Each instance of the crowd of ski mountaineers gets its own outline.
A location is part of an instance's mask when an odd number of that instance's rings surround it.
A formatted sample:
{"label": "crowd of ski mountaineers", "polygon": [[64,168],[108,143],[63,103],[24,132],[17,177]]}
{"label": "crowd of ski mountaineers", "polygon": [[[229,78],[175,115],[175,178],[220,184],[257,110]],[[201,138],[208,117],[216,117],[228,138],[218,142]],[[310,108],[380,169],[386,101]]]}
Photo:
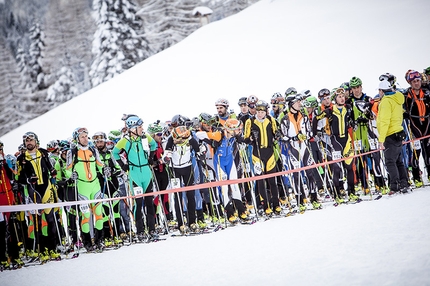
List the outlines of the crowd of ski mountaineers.
{"label": "crowd of ski mountaineers", "polygon": [[[202,232],[211,227],[251,223],[258,217],[286,216],[322,207],[322,203],[330,201],[334,204],[353,203],[411,191],[424,185],[418,159],[422,154],[428,174],[430,170],[430,146],[429,133],[430,115],[429,66],[423,73],[410,69],[404,77],[411,87],[401,90],[396,88],[396,77],[389,73],[380,75],[379,93],[373,99],[362,92],[362,81],[357,76],[330,90],[324,87],[314,96],[308,89],[298,93],[294,87],[288,88],[284,95],[278,92],[272,95],[270,103],[253,96],[239,98],[240,114],[231,113],[229,101],[221,98],[215,102],[217,114],[202,113],[191,119],[181,114],[175,115],[170,122],[152,122],[144,132],[142,119],[137,115],[123,115],[124,127],[116,131],[91,133],[84,127],[76,128],[69,140],[51,140],[44,149],[39,144],[39,137],[33,132],[26,132],[16,154],[5,155],[0,142],[0,205],[39,204],[80,201],[78,205],[32,210],[0,213],[0,259],[2,269],[21,267],[30,261],[46,262],[80,250],[97,251],[127,243],[156,241],[166,234],[188,235]],[[177,188],[215,181],[212,187],[157,195],[157,191]],[[219,186],[216,182],[250,177],[255,180]],[[82,201],[107,198],[119,200],[98,201],[89,204]],[[257,176],[273,174],[262,180]],[[290,173],[282,171],[300,169]]]}

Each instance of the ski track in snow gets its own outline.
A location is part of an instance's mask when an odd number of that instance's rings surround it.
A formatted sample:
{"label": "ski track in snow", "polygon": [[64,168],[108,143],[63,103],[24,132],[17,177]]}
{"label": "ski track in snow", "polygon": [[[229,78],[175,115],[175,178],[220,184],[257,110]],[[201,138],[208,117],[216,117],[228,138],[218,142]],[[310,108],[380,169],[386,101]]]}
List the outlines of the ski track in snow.
{"label": "ski track in snow", "polygon": [[411,194],[392,197],[385,196],[379,201],[364,201],[355,205],[327,206],[322,210],[308,211],[303,215],[274,219],[252,225],[240,225],[213,233],[190,237],[169,238],[160,242],[127,246],[99,254],[81,254],[78,259],[66,260],[0,273],[0,284],[4,286],[11,285],[186,285],[290,285],[296,283],[310,285],[430,285],[430,207],[430,187],[416,190]]}

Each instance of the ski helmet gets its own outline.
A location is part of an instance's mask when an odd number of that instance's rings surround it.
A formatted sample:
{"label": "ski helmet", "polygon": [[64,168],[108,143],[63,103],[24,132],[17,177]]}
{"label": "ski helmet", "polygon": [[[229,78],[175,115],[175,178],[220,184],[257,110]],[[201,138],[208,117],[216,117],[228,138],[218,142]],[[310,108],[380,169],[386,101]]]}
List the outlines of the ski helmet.
{"label": "ski helmet", "polygon": [[268,107],[269,109],[268,103],[263,100],[259,100],[256,104],[256,109],[260,111],[266,111],[267,113]]}
{"label": "ski helmet", "polygon": [[103,132],[96,132],[92,137],[93,142],[96,143],[97,141],[101,141],[105,142],[107,141],[107,137],[105,133]]}
{"label": "ski helmet", "polygon": [[350,88],[357,87],[362,85],[362,82],[360,78],[354,76],[354,78],[353,76],[349,82],[349,84]]}
{"label": "ski helmet", "polygon": [[427,75],[430,75],[430,67],[427,67],[427,68],[423,70],[423,73]]}
{"label": "ski helmet", "polygon": [[303,102],[303,106],[307,108],[311,108],[310,107],[314,108],[318,107],[318,103],[317,98],[313,96],[310,96],[306,98]]}
{"label": "ski helmet", "polygon": [[250,108],[255,108],[255,104],[258,102],[258,98],[256,96],[252,95],[250,95],[247,99],[247,103]]}
{"label": "ski helmet", "polygon": [[24,146],[25,144],[26,139],[33,139],[35,140],[37,144],[39,144],[39,140],[37,135],[33,132],[29,131],[30,132],[26,132],[23,136],[23,142]]}
{"label": "ski helmet", "polygon": [[172,119],[170,125],[175,128],[175,127],[182,126],[186,125],[186,122],[188,122],[191,120],[188,117],[184,116],[177,114],[179,115],[175,115]]}
{"label": "ski helmet", "polygon": [[330,90],[326,89],[328,88],[325,88],[321,89],[318,93],[318,98],[321,99],[322,99],[330,95]]}
{"label": "ski helmet", "polygon": [[150,123],[147,130],[149,134],[153,134],[162,133],[163,129],[161,125],[160,124],[160,120],[157,120],[157,121],[151,124]]}
{"label": "ski helmet", "polygon": [[223,98],[219,98],[219,99],[215,101],[215,106],[224,106],[226,108],[230,107],[229,106],[229,101],[227,99]]}
{"label": "ski helmet", "polygon": [[73,131],[72,135],[73,141],[74,139],[77,143],[78,141],[79,136],[81,133],[85,133],[88,134],[88,132],[87,128],[83,127],[79,127],[77,128]]}
{"label": "ski helmet", "polygon": [[206,124],[211,126],[216,124],[216,117],[211,115],[207,113],[201,113],[199,116],[199,122]]}
{"label": "ski helmet", "polygon": [[349,82],[345,82],[343,83],[338,87],[344,88],[345,91],[349,91],[351,88],[350,89],[350,84]]}
{"label": "ski helmet", "polygon": [[271,99],[271,103],[272,105],[275,104],[282,104],[284,101],[284,97],[280,94],[282,93],[277,92],[273,94]]}
{"label": "ski helmet", "polygon": [[379,80],[382,81],[386,80],[387,81],[392,85],[390,86],[394,86],[396,81],[396,77],[393,75],[389,73],[385,73],[385,74],[380,75]]}
{"label": "ski helmet", "polygon": [[173,139],[179,140],[180,139],[184,139],[184,140],[189,138],[191,134],[189,129],[184,126],[176,126],[172,131],[172,135]]}
{"label": "ski helmet", "polygon": [[285,92],[285,96],[287,97],[294,94],[297,94],[297,92],[296,88],[292,87],[289,87]]}
{"label": "ski helmet", "polygon": [[129,130],[130,129],[136,128],[144,124],[141,118],[135,115],[133,115],[129,117],[125,120],[126,126]]}
{"label": "ski helmet", "polygon": [[59,147],[58,140],[52,140],[47,143],[47,151],[50,152],[54,152],[59,149]]}
{"label": "ski helmet", "polygon": [[235,118],[231,118],[227,119],[224,126],[226,130],[231,131],[236,131],[241,130],[243,125],[242,121]]}
{"label": "ski helmet", "polygon": [[108,135],[108,139],[114,142],[118,142],[121,137],[121,131],[117,130],[113,130],[111,131],[110,131]]}
{"label": "ski helmet", "polygon": [[71,149],[70,143],[66,140],[61,140],[58,145],[59,145],[60,152],[61,151],[66,151]]}
{"label": "ski helmet", "polygon": [[421,73],[417,72],[419,71],[412,70],[408,70],[405,76],[406,81],[410,84],[413,80],[419,78],[417,79],[422,79]]}
{"label": "ski helmet", "polygon": [[238,102],[238,105],[241,106],[243,104],[247,104],[247,97],[241,97]]}
{"label": "ski helmet", "polygon": [[336,97],[339,95],[344,94],[345,96],[345,89],[341,88],[334,88],[331,93],[331,100],[335,102]]}

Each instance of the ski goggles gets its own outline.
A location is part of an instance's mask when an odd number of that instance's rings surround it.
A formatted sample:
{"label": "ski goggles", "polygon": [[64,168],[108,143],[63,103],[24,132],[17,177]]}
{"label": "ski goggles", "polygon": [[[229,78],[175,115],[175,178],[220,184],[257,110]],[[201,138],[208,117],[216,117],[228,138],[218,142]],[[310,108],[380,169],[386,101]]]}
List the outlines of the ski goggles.
{"label": "ski goggles", "polygon": [[256,105],[254,104],[248,104],[248,107],[251,109],[255,109],[256,107]]}
{"label": "ski goggles", "polygon": [[267,113],[267,108],[263,106],[260,106],[256,107],[256,110],[259,111],[266,111]]}
{"label": "ski goggles", "polygon": [[95,143],[97,141],[101,141],[105,142],[106,140],[103,135],[94,135],[93,134],[92,139]]}
{"label": "ski goggles", "polygon": [[87,128],[79,128],[77,131],[77,133],[78,135],[82,133],[84,133],[88,134],[88,132]]}
{"label": "ski goggles", "polygon": [[343,88],[338,88],[335,90],[335,94],[338,95],[344,94],[343,95],[345,94],[345,89]]}
{"label": "ski goggles", "polygon": [[29,140],[36,140],[37,137],[36,134],[29,132],[23,135],[23,139],[24,141]]}
{"label": "ski goggles", "polygon": [[161,132],[157,132],[159,133],[155,133],[155,135],[160,137],[164,134]]}
{"label": "ski goggles", "polygon": [[330,95],[330,91],[328,89],[324,88],[325,89],[320,90],[318,94],[319,99],[320,98],[323,98]]}
{"label": "ski goggles", "polygon": [[408,72],[407,81],[410,82],[411,82],[416,79],[420,79],[421,80],[422,78],[421,73],[420,73],[417,71],[413,71],[409,73]]}

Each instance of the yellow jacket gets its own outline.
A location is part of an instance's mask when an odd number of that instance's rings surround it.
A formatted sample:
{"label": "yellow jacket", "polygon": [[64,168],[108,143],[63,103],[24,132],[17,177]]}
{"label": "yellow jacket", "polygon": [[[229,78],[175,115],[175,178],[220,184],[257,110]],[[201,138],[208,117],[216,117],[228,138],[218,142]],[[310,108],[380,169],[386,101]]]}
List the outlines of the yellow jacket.
{"label": "yellow jacket", "polygon": [[405,100],[404,95],[397,91],[395,92],[391,92],[385,93],[380,102],[379,107],[377,119],[377,128],[379,135],[379,142],[385,142],[385,138],[390,135],[394,134],[403,130],[402,124],[403,118],[403,104]]}

